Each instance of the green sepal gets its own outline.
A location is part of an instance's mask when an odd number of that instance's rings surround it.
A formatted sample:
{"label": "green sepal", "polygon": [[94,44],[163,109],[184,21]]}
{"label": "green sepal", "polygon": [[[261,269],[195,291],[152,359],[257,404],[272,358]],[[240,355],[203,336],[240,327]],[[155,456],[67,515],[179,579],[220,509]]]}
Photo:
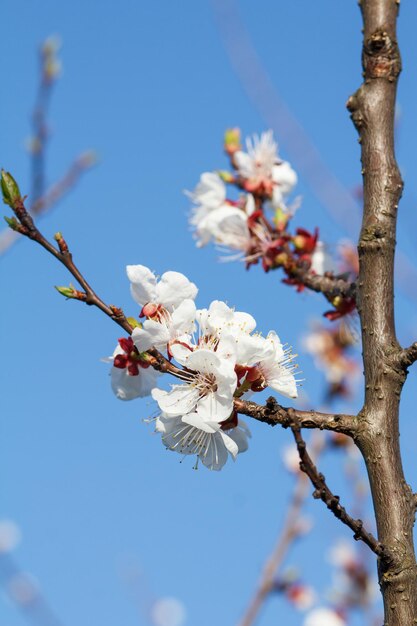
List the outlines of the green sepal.
{"label": "green sepal", "polygon": [[126,318],[129,324],[132,328],[142,328],[143,326],[136,318],[132,317],[128,317]]}

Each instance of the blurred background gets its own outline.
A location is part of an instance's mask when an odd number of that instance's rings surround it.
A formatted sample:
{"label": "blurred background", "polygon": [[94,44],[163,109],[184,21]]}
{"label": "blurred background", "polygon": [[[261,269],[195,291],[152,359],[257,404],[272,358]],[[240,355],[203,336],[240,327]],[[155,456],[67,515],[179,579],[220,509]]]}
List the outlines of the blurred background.
{"label": "blurred background", "polygon": [[[5,0],[2,7],[1,51],[3,92],[0,104],[0,163],[18,179],[21,191],[34,201],[33,166],[45,172],[44,190],[61,180],[63,196],[38,222],[46,237],[62,230],[80,268],[104,300],[123,307],[127,315],[138,315],[125,274],[125,264],[143,263],[160,274],[171,269],[185,273],[200,289],[197,303],[201,308],[217,298],[254,315],[262,332],[273,329],[294,349],[304,379],[299,406],[324,407],[327,386],[323,374],[305,349],[304,338],[329,305],[319,296],[282,285],[280,272],[265,274],[259,266],[246,271],[241,263],[219,264],[214,247],[197,250],[187,221],[191,204],[182,191],[193,189],[202,172],[228,166],[221,144],[225,128],[238,125],[245,136],[273,128],[282,155],[300,174],[296,193],[304,197],[294,222],[312,231],[316,225],[331,250],[342,239],[357,236],[360,213],[361,179],[357,137],[344,104],[360,83],[361,19],[356,3],[213,0],[151,3],[134,0],[65,3]],[[296,478],[284,467],[283,450],[292,443],[291,433],[252,422],[250,450],[218,473],[192,469],[193,462],[166,451],[146,420],[156,414],[152,400],[122,403],[111,394],[108,366],[99,360],[111,354],[120,336],[118,328],[97,311],[60,297],[52,286],[71,282],[64,269],[30,241],[16,241],[0,256],[2,381],[0,424],[0,621],[2,625],[123,626],[237,625],[252,597],[264,563],[280,532]],[[399,37],[403,60],[397,116],[398,160],[406,183],[399,221],[397,320],[399,340],[407,345],[417,337],[416,299],[417,187],[415,172],[417,75],[414,40],[417,6],[409,1],[401,7]],[[321,504],[308,497],[302,510],[311,530],[294,544],[282,567],[315,590],[317,605],[331,605],[335,572],[327,554],[330,547],[352,536]],[[40,103],[47,112],[45,162],[36,165],[33,118],[39,83],[39,47],[51,34],[63,43],[52,71],[51,101]],[[333,489],[352,508],[363,488],[361,461],[328,448],[319,462]],[[407,479],[416,490],[417,425],[414,418],[416,373],[412,372],[403,394],[401,435]],[[258,624],[303,624],[304,616],[283,593],[275,593],[265,603]],[[352,384],[351,396],[333,399],[334,410],[358,411],[363,393],[360,386]],[[362,611],[349,612],[349,624],[365,623]],[[369,506],[362,502],[362,514],[374,528]],[[368,622],[379,615],[372,599]]]}

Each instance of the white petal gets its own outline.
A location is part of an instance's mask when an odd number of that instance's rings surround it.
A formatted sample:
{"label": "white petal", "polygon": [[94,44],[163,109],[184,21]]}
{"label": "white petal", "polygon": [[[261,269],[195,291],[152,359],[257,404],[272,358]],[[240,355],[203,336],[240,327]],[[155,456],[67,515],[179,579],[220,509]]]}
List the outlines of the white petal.
{"label": "white petal", "polygon": [[283,195],[288,195],[293,189],[297,183],[297,175],[290,165],[286,160],[272,167],[272,178],[274,182],[280,186],[281,191]]}
{"label": "white petal", "polygon": [[198,429],[208,433],[216,433],[219,429],[218,425],[214,423],[214,427],[210,423],[203,420],[199,414],[195,413],[191,413],[182,417],[182,421],[187,424],[193,426]]}
{"label": "white petal", "polygon": [[218,394],[214,392],[211,392],[199,400],[196,410],[198,414],[203,420],[211,422],[217,422],[219,423],[229,418],[233,410],[233,393],[228,397],[222,397]]}
{"label": "white petal", "polygon": [[172,325],[177,335],[192,333],[194,330],[196,314],[196,307],[194,301],[190,299],[186,299],[174,310],[171,316]]}
{"label": "white petal", "polygon": [[235,441],[226,433],[220,430],[220,434],[222,438],[223,442],[225,446],[228,451],[232,456],[235,459],[239,451],[239,449]]}
{"label": "white petal", "polygon": [[219,471],[223,467],[227,460],[228,456],[227,450],[219,433],[216,433],[210,437],[208,446],[204,452],[199,455],[201,462],[207,467],[212,470]]}
{"label": "white petal", "polygon": [[284,356],[284,352],[282,344],[278,336],[275,331],[270,331],[267,336],[267,341],[271,342],[272,345],[274,350],[274,361],[278,361],[282,360]]}
{"label": "white petal", "polygon": [[150,395],[153,388],[155,387],[158,374],[153,368],[139,369],[139,374],[135,376],[129,375],[127,369],[112,367],[111,372],[111,385],[116,397],[122,400],[131,400],[138,397],[144,397]]}
{"label": "white petal", "polygon": [[237,427],[225,432],[229,438],[233,439],[238,449],[238,453],[245,452],[248,448],[248,436],[246,432],[240,427]]}
{"label": "white petal", "polygon": [[246,153],[242,151],[237,151],[234,155],[234,160],[236,164],[237,170],[238,168],[240,174],[245,178],[251,178],[253,171],[253,162],[251,157]]}
{"label": "white petal", "polygon": [[192,193],[188,193],[194,203],[203,205],[211,209],[217,208],[221,204],[223,203],[226,197],[226,185],[216,172],[205,172],[200,177],[200,181]]}
{"label": "white petal", "polygon": [[181,416],[193,412],[199,398],[199,391],[190,385],[186,384],[182,385],[173,385],[171,391],[162,393],[159,392],[162,390],[153,390],[152,396],[158,403],[161,410],[169,416]]}
{"label": "white petal", "polygon": [[270,342],[261,336],[241,334],[236,340],[237,352],[236,358],[238,363],[241,365],[252,366],[259,362],[273,355],[273,347]]}
{"label": "white petal", "polygon": [[167,344],[170,339],[170,334],[166,324],[147,319],[143,324],[143,328],[135,328],[132,333],[132,339],[139,352],[144,352],[153,346],[162,350],[166,349]]}
{"label": "white petal", "polygon": [[152,302],[155,301],[156,285],[156,276],[150,269],[142,265],[128,265],[126,268],[127,275],[131,283],[131,293],[134,300],[142,306],[148,302]]}
{"label": "white petal", "polygon": [[179,306],[183,300],[188,299],[194,300],[197,294],[198,290],[194,283],[190,282],[184,275],[178,272],[169,271],[163,274],[156,288],[156,302],[161,304],[170,311]]}
{"label": "white petal", "polygon": [[189,369],[207,374],[216,374],[221,366],[222,362],[218,355],[211,350],[204,348],[193,351],[188,357],[186,365]]}
{"label": "white petal", "polygon": [[254,197],[251,193],[247,195],[246,203],[245,207],[246,213],[249,216],[256,211],[256,206]]}
{"label": "white petal", "polygon": [[189,357],[194,348],[189,335],[182,335],[177,338],[171,342],[169,346],[169,350],[172,356],[176,361],[182,365],[186,365]]}
{"label": "white petal", "polygon": [[281,366],[281,370],[278,365],[273,374],[267,377],[267,382],[268,386],[283,395],[290,398],[294,399],[298,397],[298,394],[296,382],[294,375],[288,370]]}

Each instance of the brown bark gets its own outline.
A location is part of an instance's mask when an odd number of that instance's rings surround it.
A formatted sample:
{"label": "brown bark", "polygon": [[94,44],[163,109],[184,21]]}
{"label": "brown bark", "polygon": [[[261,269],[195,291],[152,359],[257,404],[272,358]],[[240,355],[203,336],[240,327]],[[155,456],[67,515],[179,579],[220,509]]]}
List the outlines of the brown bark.
{"label": "brown bark", "polygon": [[364,206],[362,227],[358,246],[360,266],[357,294],[358,309],[361,319],[365,381],[365,403],[358,417],[358,428],[355,439],[365,459],[373,498],[379,540],[391,555],[391,561],[379,562],[379,580],[384,600],[385,626],[410,626],[417,623],[417,588],[416,567],[412,533],[415,512],[413,495],[404,478],[399,443],[399,406],[401,391],[405,380],[407,362],[396,338],[394,314],[394,287],[393,278],[397,209],[402,191],[402,182],[394,152],[394,119],[397,79],[401,69],[401,63],[396,37],[396,22],[400,3],[395,0],[362,0],[360,4],[364,23],[363,63],[364,83],[348,102],[353,121],[359,133],[361,146],[364,188]]}

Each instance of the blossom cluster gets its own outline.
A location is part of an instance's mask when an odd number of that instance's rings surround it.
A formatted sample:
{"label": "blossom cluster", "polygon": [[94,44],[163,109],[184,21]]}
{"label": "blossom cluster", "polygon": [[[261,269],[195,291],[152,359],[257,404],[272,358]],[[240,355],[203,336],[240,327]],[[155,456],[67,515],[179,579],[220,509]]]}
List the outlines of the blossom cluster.
{"label": "blossom cluster", "polygon": [[[241,147],[239,129],[231,129],[225,133],[225,151],[230,159],[231,171],[204,172],[194,191],[187,193],[194,205],[189,220],[199,247],[211,242],[232,253],[223,258],[244,260],[247,268],[260,262],[265,272],[281,267],[286,275],[282,282],[295,286],[299,292],[305,289],[305,273],[316,275],[334,274],[335,266],[323,243],[319,239],[319,233],[317,228],[312,232],[301,226],[290,232],[290,222],[300,204],[299,197],[289,204],[289,199],[297,182],[297,174],[288,162],[279,158],[277,145],[270,130],[246,140],[246,152]],[[337,319],[351,312],[355,307],[354,298],[338,298],[331,302],[334,308],[325,315],[330,319]]]}
{"label": "blossom cluster", "polygon": [[307,352],[313,356],[316,368],[323,371],[327,383],[326,400],[331,400],[338,396],[349,397],[353,394],[354,386],[359,370],[359,364],[350,352],[355,343],[355,338],[348,326],[342,323],[332,327],[316,324],[304,339],[304,346]]}
{"label": "blossom cluster", "polygon": [[[197,309],[195,304],[198,288],[181,273],[170,271],[163,274],[159,281],[153,272],[143,265],[128,265],[127,272],[133,298],[139,306],[143,323],[135,322],[131,337],[120,338],[112,357],[111,382],[113,390],[118,398],[125,400],[151,395],[158,405],[160,413],[156,420],[156,429],[166,447],[183,455],[195,455],[207,468],[221,470],[230,454],[233,459],[248,448],[249,430],[238,417],[234,407],[234,400],[269,388],[291,398],[297,397],[297,386],[294,374],[293,356],[289,349],[285,349],[276,333],[272,331],[265,337],[255,331],[257,321],[248,313],[236,311],[222,301],[213,301],[208,308]],[[155,350],[164,355],[178,381],[167,390],[158,387],[159,373],[152,366],[152,354]]]}

